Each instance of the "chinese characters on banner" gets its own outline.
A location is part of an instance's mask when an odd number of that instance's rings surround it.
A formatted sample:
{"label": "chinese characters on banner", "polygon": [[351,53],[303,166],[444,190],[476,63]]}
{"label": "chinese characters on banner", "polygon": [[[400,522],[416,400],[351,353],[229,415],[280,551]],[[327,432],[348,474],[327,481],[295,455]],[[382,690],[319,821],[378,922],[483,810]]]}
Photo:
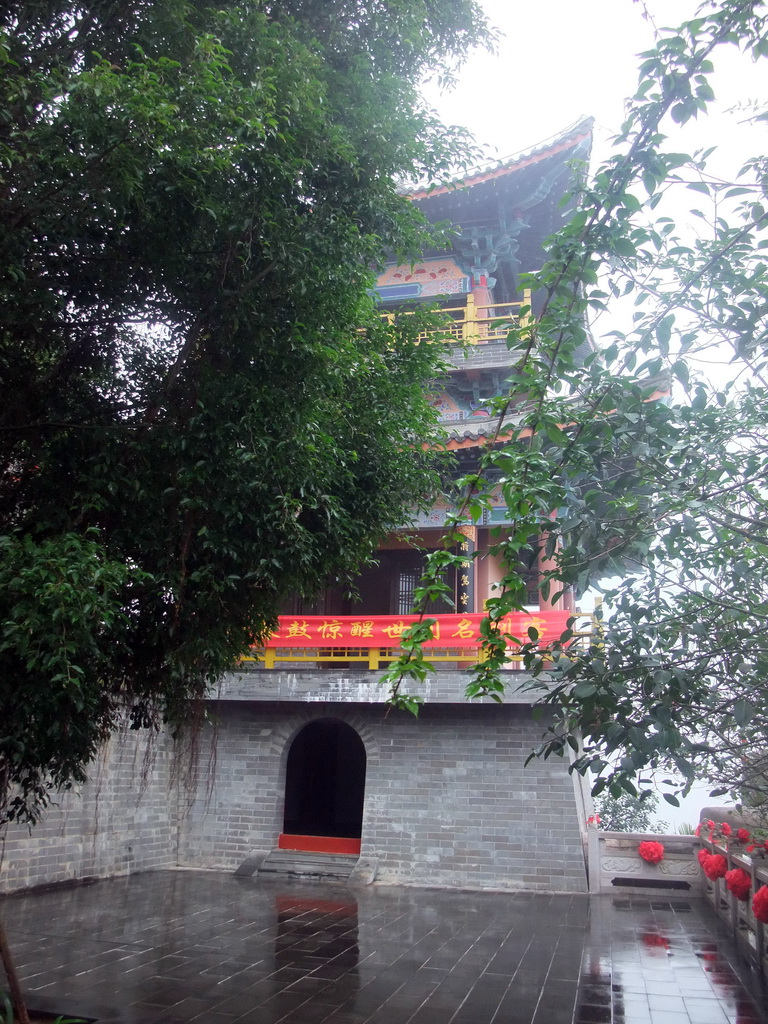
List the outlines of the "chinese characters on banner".
{"label": "chinese characters on banner", "polygon": [[[363,648],[396,647],[404,631],[418,620],[418,616],[280,616],[279,630],[269,638],[266,647],[359,647]],[[526,613],[514,613],[500,622],[500,631],[511,635],[524,642],[529,640],[528,630],[531,626],[538,631],[540,644],[548,644],[559,639],[573,613],[561,610]],[[433,639],[424,646],[453,648],[478,646],[480,639],[480,624],[485,617],[481,614],[442,614],[428,617],[436,620],[433,626]]]}
{"label": "chinese characters on banner", "polygon": [[474,568],[471,558],[475,548],[477,530],[472,527],[462,527],[461,531],[465,538],[458,546],[458,551],[463,556],[457,576],[456,607],[461,611],[474,607]]}

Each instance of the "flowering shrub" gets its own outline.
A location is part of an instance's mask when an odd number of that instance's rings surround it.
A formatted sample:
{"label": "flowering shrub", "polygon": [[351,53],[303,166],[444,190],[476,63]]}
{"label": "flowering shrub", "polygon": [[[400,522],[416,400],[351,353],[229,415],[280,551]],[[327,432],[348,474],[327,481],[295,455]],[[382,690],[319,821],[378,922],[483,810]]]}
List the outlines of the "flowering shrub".
{"label": "flowering shrub", "polygon": [[642,841],[638,847],[638,853],[641,858],[647,862],[654,865],[658,864],[664,858],[664,847],[662,843],[651,841]]}
{"label": "flowering shrub", "polygon": [[[710,843],[716,843],[738,853],[742,851],[753,856],[764,856],[768,849],[768,840],[744,827],[735,829],[726,822],[715,822],[711,820],[701,821],[696,831],[697,835],[704,834]],[[712,881],[725,877],[726,888],[740,901],[747,902],[752,891],[752,876],[742,868],[734,868],[728,871],[728,862],[725,856],[718,854],[711,854],[704,848],[697,852],[697,858],[707,878]],[[757,901],[753,900],[753,906],[766,915],[766,920],[768,924],[768,887],[762,887],[767,890]]]}
{"label": "flowering shrub", "polygon": [[764,924],[768,924],[768,886],[764,885],[754,894],[752,905],[753,912],[756,919]]}
{"label": "flowering shrub", "polygon": [[722,878],[726,875],[728,868],[727,860],[723,855],[717,854],[708,854],[701,862],[705,875],[712,881]]}
{"label": "flowering shrub", "polygon": [[747,872],[740,868],[736,868],[726,872],[725,877],[726,887],[736,898],[742,902],[747,902],[751,891],[751,877]]}
{"label": "flowering shrub", "polygon": [[[763,834],[757,834],[742,826],[735,830],[726,822],[715,822],[708,819],[699,823],[695,830],[695,835],[699,836],[703,835],[711,842],[717,842],[721,845],[729,847],[733,844],[744,846],[747,853],[763,856],[768,852],[768,842]],[[764,833],[765,829],[759,829],[757,833]]]}

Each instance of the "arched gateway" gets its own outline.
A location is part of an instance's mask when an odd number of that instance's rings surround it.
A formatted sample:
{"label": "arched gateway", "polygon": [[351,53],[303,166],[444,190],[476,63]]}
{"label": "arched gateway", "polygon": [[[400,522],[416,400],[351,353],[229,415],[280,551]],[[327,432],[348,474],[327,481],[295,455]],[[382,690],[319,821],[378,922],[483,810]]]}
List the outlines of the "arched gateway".
{"label": "arched gateway", "polygon": [[279,844],[280,848],[335,853],[360,853],[366,769],[366,755],[363,742],[353,728],[339,719],[326,718],[307,723],[294,738],[288,755],[286,778],[284,824]]}

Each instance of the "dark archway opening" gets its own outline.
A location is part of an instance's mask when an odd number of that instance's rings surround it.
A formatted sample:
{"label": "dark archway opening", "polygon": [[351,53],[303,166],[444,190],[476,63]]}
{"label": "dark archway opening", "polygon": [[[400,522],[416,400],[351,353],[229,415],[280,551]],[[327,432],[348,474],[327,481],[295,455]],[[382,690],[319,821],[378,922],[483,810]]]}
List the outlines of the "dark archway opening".
{"label": "dark archway opening", "polygon": [[288,754],[285,799],[284,834],[354,838],[361,838],[366,768],[365,749],[361,739],[352,727],[337,719],[320,719],[305,726],[294,739]]}

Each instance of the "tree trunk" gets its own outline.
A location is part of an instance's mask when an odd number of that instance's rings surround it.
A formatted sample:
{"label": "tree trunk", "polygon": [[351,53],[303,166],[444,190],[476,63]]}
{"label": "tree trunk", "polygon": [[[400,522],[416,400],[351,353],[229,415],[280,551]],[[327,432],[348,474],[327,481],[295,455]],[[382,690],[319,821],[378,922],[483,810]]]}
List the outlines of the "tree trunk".
{"label": "tree trunk", "polygon": [[8,981],[12,1005],[15,1013],[18,1024],[29,1024],[29,1018],[27,1008],[23,997],[17,972],[13,962],[1,916],[0,918],[0,960],[3,964]]}

